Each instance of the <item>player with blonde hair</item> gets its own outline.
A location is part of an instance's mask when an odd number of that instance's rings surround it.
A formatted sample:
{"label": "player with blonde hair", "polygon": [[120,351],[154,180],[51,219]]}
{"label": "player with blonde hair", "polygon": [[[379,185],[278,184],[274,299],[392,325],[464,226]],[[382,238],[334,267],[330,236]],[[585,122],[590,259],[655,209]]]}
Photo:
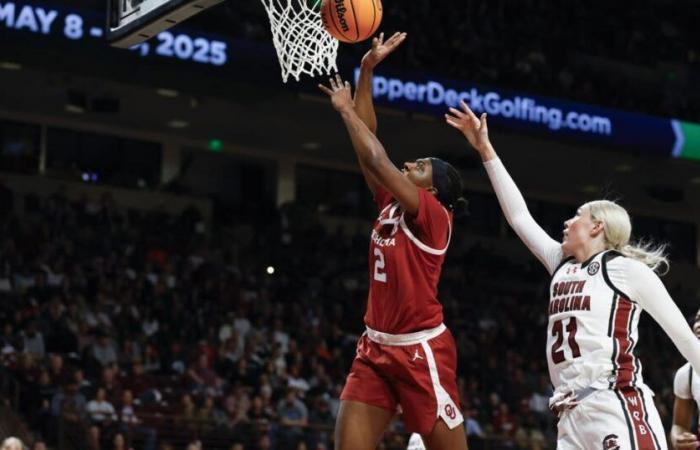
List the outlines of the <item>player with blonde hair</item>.
{"label": "player with blonde hair", "polygon": [[0,446],[0,450],[24,450],[24,446],[21,440],[15,437],[7,437],[3,442],[1,448]]}
{"label": "player with blonde hair", "polygon": [[489,141],[486,114],[477,117],[463,101],[460,109],[452,108],[445,116],[447,124],[461,131],[480,156],[508,223],[529,249],[543,264],[552,276],[548,306],[547,357],[550,377],[555,390],[549,405],[559,416],[557,449],[575,449],[632,450],[667,449],[664,429],[653,402],[653,391],[643,382],[641,365],[634,351],[638,338],[638,324],[642,311],[647,311],[665,331],[682,354],[696,370],[700,369],[700,344],[686,323],[683,316],[654,271],[664,272],[669,267],[663,248],[630,242],[631,222],[626,210],[612,201],[600,200],[587,203],[578,208],[574,217],[565,221],[561,243],[551,238],[533,219],[521,194]]}

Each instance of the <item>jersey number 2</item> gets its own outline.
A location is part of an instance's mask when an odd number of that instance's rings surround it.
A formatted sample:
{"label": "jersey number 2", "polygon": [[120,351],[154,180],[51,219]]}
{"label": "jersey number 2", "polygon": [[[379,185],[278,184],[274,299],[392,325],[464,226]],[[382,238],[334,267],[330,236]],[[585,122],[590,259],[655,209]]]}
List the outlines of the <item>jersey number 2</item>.
{"label": "jersey number 2", "polygon": [[555,364],[562,363],[565,359],[564,351],[561,347],[564,339],[564,331],[568,332],[568,342],[573,358],[576,358],[580,356],[580,350],[575,338],[577,327],[577,322],[575,317],[571,317],[565,329],[562,320],[558,320],[553,324],[552,331],[552,336],[557,338],[552,347],[552,359]]}
{"label": "jersey number 2", "polygon": [[375,262],[374,269],[374,280],[381,282],[386,283],[386,272],[381,271],[385,268],[385,261],[384,256],[380,248],[374,248],[374,254],[377,258]]}

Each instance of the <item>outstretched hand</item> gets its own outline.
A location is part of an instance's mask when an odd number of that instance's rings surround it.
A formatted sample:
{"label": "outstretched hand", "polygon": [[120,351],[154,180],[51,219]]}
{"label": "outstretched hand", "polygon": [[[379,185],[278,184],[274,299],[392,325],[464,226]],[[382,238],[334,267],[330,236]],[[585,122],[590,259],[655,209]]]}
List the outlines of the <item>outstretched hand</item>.
{"label": "outstretched hand", "polygon": [[454,108],[449,108],[450,114],[445,114],[446,123],[462,132],[472,146],[479,152],[485,151],[490,145],[486,117],[486,113],[482,113],[479,119],[464,101],[460,101],[461,110]]}
{"label": "outstretched hand", "polygon": [[322,84],[318,85],[319,89],[325,93],[330,97],[333,107],[339,112],[348,109],[354,109],[354,102],[352,96],[352,89],[350,83],[347,81],[343,81],[340,75],[336,73],[335,77],[331,77],[329,80],[329,87]]}
{"label": "outstretched hand", "polygon": [[372,48],[362,57],[362,66],[369,69],[373,69],[375,67],[391,53],[406,39],[407,33],[403,32],[397,32],[384,42],[384,33],[382,32],[378,37],[374,37],[372,41]]}
{"label": "outstretched hand", "polygon": [[674,439],[673,445],[675,450],[685,450],[696,449],[698,444],[697,436],[692,433],[688,432],[684,432]]}

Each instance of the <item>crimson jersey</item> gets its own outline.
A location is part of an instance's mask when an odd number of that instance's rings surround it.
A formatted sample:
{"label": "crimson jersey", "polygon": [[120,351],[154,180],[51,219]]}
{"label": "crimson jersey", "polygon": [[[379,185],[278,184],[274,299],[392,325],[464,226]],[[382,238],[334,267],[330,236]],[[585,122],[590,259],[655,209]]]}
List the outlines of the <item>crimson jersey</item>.
{"label": "crimson jersey", "polygon": [[385,189],[378,187],[375,193],[375,200],[381,211],[373,227],[369,251],[369,277],[370,285],[365,323],[369,328],[386,333],[401,334],[437,327],[443,322],[442,307],[437,298],[437,288],[442,266],[451,235],[452,215],[431,193],[419,187],[419,208],[415,218],[405,215],[398,204]]}

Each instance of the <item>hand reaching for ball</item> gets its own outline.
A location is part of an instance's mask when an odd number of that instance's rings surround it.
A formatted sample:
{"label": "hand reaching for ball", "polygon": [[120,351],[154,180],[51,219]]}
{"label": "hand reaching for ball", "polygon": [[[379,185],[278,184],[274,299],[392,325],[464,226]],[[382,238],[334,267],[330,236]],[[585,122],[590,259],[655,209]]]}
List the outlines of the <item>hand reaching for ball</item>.
{"label": "hand reaching for ball", "polygon": [[319,89],[328,95],[331,99],[332,105],[338,112],[342,112],[347,109],[353,110],[354,106],[354,102],[352,96],[352,89],[350,83],[347,81],[343,81],[340,75],[336,73],[335,77],[331,77],[329,80],[329,87],[322,84],[318,85]]}
{"label": "hand reaching for ball", "polygon": [[403,32],[397,32],[384,42],[384,34],[383,32],[377,37],[373,38],[372,43],[372,48],[366,53],[362,59],[362,67],[369,69],[373,69],[402,43],[406,39],[407,33]]}

